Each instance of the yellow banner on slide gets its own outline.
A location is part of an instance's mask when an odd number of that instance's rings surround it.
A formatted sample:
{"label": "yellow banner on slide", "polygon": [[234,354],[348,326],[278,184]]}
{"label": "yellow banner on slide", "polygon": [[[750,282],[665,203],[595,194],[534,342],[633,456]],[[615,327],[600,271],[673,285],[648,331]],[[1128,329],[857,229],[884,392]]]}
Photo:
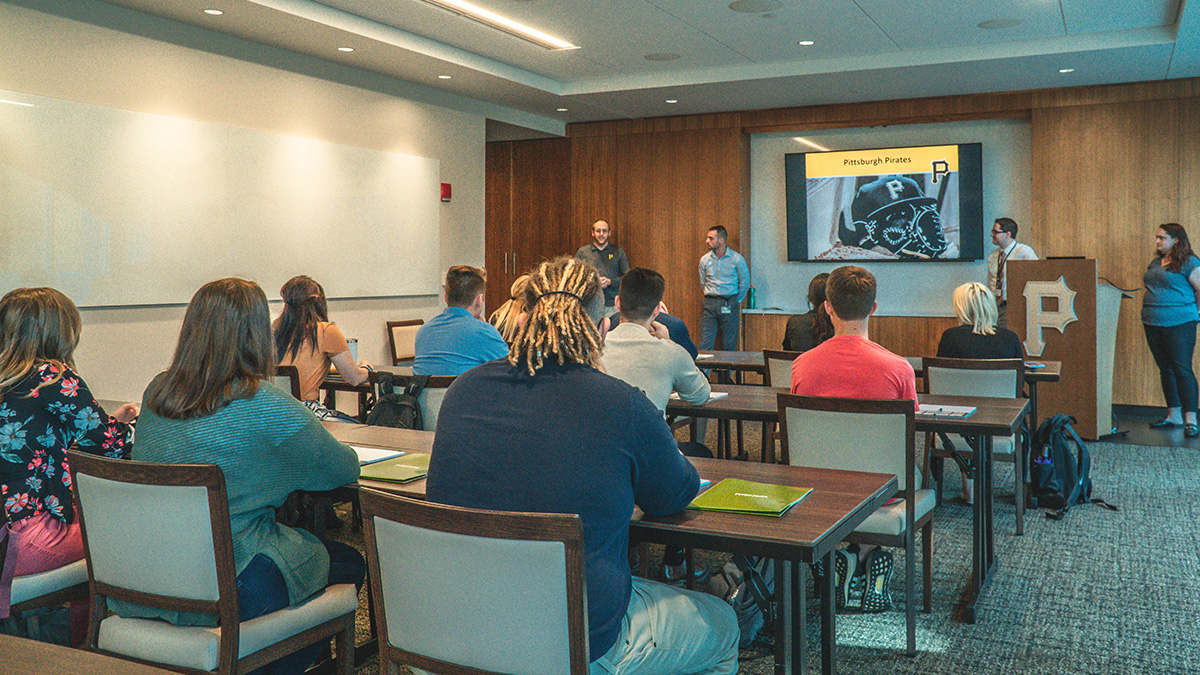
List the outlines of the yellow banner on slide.
{"label": "yellow banner on slide", "polygon": [[810,153],[805,156],[806,178],[871,175],[944,173],[958,171],[958,145],[945,145],[907,148]]}

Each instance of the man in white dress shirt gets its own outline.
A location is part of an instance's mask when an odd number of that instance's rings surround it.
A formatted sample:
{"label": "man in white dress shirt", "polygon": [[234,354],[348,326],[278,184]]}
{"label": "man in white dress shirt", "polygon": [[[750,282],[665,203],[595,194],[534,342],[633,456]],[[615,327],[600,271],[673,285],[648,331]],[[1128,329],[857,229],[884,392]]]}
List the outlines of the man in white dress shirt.
{"label": "man in white dress shirt", "polygon": [[1006,315],[1007,293],[1007,261],[1037,260],[1038,256],[1030,246],[1016,242],[1018,226],[1015,220],[1007,217],[1001,217],[996,219],[991,232],[992,241],[998,248],[992,251],[988,259],[988,287],[996,295],[999,312],[998,325],[1007,328]]}

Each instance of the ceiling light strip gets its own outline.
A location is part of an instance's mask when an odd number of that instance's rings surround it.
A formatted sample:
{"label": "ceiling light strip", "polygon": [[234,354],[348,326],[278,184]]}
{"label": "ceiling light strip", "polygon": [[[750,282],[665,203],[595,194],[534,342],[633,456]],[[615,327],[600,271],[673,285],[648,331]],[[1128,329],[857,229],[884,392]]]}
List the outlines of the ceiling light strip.
{"label": "ceiling light strip", "polygon": [[487,26],[514,36],[550,50],[566,50],[576,49],[580,47],[519,23],[490,11],[461,0],[420,0],[426,3],[476,21]]}

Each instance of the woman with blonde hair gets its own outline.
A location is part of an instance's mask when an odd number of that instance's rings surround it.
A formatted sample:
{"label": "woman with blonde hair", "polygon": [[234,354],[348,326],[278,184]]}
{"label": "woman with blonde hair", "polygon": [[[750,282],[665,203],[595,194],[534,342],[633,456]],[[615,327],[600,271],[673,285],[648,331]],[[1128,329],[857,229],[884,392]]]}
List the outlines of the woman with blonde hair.
{"label": "woman with blonde hair", "polygon": [[961,325],[947,329],[941,336],[937,356],[950,358],[991,359],[1023,358],[1023,351],[1020,339],[1013,331],[997,326],[998,312],[995,296],[984,284],[972,282],[957,287],[953,294],[953,309]]}
{"label": "woman with blonde hair", "polygon": [[[301,602],[327,586],[342,583],[363,584],[366,566],[360,553],[345,544],[322,540],[311,533],[277,524],[274,512],[294,490],[325,491],[354,482],[359,477],[359,462],[353,449],[338,442],[298,400],[268,382],[277,364],[266,297],[259,285],[236,277],[209,282],[196,292],[186,311],[174,357],[168,369],[153,380],[146,391],[133,460],[153,462],[215,464],[222,469],[228,495],[240,616],[242,622]],[[212,618],[121,605],[112,606],[122,616],[148,616],[182,624],[211,623]],[[301,673],[315,660],[317,645],[265,666],[265,673]]]}
{"label": "woman with blonde hair", "polygon": [[[957,287],[953,294],[953,309],[961,325],[943,331],[937,353],[937,357],[969,359],[1000,359],[1023,358],[1023,349],[1019,338],[1013,331],[997,326],[998,310],[995,295],[983,284],[972,282]],[[973,484],[964,473],[962,499],[969,504],[973,504]]]}
{"label": "woman with blonde hair", "polygon": [[331,364],[348,384],[357,385],[367,381],[371,367],[365,360],[356,365],[349,349],[348,342],[341,330],[329,320],[326,297],[322,286],[308,276],[300,275],[288,280],[279,291],[285,303],[282,312],[272,325],[276,351],[280,359],[280,365],[292,365],[296,367],[300,378],[301,401],[322,420],[357,422],[354,418],[327,408],[319,402],[319,386],[327,377]]}
{"label": "woman with blonde hair", "polygon": [[76,521],[65,450],[73,445],[81,451],[118,458],[127,456],[132,446],[130,424],[138,415],[137,405],[125,404],[108,416],[75,370],[73,355],[81,333],[81,316],[70,299],[52,288],[19,288],[0,298],[0,497],[18,543],[14,575],[21,576],[52,570],[83,558],[84,552],[79,525]]}
{"label": "woman with blonde hair", "polygon": [[489,317],[488,323],[497,328],[505,342],[511,346],[516,338],[518,330],[518,318],[525,309],[525,303],[524,299],[525,289],[529,281],[530,275],[526,274],[517,278],[510,287],[510,298]]}

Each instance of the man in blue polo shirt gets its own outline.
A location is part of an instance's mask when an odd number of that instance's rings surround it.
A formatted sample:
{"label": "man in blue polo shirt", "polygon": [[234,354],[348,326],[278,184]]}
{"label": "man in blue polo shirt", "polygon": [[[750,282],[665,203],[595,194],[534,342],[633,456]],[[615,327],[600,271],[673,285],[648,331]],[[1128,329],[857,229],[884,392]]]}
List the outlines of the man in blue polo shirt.
{"label": "man in blue polo shirt", "polygon": [[446,275],[445,284],[446,309],[419,329],[415,338],[415,359],[413,370],[414,375],[457,376],[480,364],[507,356],[509,349],[497,329],[483,319],[486,278],[482,269],[464,265],[450,267]]}

